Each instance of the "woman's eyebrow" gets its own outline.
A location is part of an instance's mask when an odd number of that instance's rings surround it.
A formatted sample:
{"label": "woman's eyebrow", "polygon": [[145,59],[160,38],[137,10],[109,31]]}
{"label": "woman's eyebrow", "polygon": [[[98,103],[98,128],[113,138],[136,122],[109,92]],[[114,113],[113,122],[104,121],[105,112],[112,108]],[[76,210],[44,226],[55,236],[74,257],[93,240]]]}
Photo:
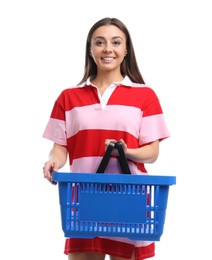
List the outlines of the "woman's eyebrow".
{"label": "woman's eyebrow", "polygon": [[[94,39],[94,40],[100,38],[101,39],[105,39],[105,37],[101,36],[96,36]],[[124,39],[120,36],[115,36],[111,38],[114,39],[119,38],[123,40]]]}

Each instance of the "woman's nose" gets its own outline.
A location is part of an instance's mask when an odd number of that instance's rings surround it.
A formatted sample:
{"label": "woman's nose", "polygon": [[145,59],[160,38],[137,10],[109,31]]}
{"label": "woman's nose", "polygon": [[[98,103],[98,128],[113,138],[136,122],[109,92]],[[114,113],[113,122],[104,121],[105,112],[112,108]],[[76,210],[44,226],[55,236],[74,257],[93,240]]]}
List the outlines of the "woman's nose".
{"label": "woman's nose", "polygon": [[107,53],[112,51],[112,47],[111,44],[105,44],[104,48],[104,52],[106,52]]}

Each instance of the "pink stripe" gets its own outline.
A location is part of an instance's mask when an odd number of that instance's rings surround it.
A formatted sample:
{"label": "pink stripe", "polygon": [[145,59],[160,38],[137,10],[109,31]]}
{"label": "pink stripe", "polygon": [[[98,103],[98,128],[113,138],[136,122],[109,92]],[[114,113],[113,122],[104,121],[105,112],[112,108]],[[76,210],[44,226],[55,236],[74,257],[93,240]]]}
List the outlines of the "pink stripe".
{"label": "pink stripe", "polygon": [[92,129],[107,130],[118,130],[125,131],[131,134],[136,137],[138,137],[140,130],[139,128],[141,124],[142,112],[140,109],[134,107],[118,105],[109,105],[103,109],[101,108],[100,104],[95,104],[90,106],[76,107],[70,111],[66,112],[67,124],[67,138],[68,138],[74,135],[80,130]]}
{"label": "pink stripe", "polygon": [[65,122],[62,120],[51,118],[50,118],[47,125],[43,135],[43,137],[48,139],[58,144],[63,145],[67,145],[67,141],[65,133]]}
{"label": "pink stripe", "polygon": [[142,126],[141,130],[142,134],[140,139],[140,143],[141,145],[147,143],[160,139],[161,140],[170,136],[169,132],[167,128],[163,114],[159,114],[155,115],[146,117],[143,117],[142,122]]}
{"label": "pink stripe", "polygon": [[[70,172],[81,173],[94,173],[96,172],[102,158],[103,157],[83,157],[85,158],[74,159],[72,164],[70,167]],[[105,172],[113,174],[112,173],[116,174],[121,172],[120,171],[119,163],[116,158],[111,158],[109,162]],[[138,175],[141,174],[148,174],[146,173],[142,173],[137,167],[134,163],[129,161],[128,164],[130,168],[132,174]]]}

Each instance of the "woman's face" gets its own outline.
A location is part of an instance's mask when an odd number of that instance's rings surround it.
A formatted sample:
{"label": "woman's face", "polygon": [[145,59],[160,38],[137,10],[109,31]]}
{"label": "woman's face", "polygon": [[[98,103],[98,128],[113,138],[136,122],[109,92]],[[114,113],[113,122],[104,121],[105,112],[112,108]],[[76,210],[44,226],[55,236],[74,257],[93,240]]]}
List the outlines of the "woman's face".
{"label": "woman's face", "polygon": [[97,28],[93,33],[91,39],[90,55],[91,55],[93,59],[97,66],[97,70],[100,71],[100,70],[105,71],[105,70],[109,71],[116,70],[118,69],[120,72],[120,66],[123,60],[127,53],[126,46],[126,37],[124,33],[117,27],[113,25],[107,25]]}

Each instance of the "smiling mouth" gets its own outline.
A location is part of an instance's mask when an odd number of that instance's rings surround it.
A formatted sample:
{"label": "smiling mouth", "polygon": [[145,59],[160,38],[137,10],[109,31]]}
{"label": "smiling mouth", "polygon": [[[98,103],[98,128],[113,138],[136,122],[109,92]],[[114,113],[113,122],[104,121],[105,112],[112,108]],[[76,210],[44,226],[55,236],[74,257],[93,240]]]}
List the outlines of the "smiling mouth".
{"label": "smiling mouth", "polygon": [[107,61],[112,61],[116,58],[112,58],[106,57],[105,58],[101,58],[102,60]]}

